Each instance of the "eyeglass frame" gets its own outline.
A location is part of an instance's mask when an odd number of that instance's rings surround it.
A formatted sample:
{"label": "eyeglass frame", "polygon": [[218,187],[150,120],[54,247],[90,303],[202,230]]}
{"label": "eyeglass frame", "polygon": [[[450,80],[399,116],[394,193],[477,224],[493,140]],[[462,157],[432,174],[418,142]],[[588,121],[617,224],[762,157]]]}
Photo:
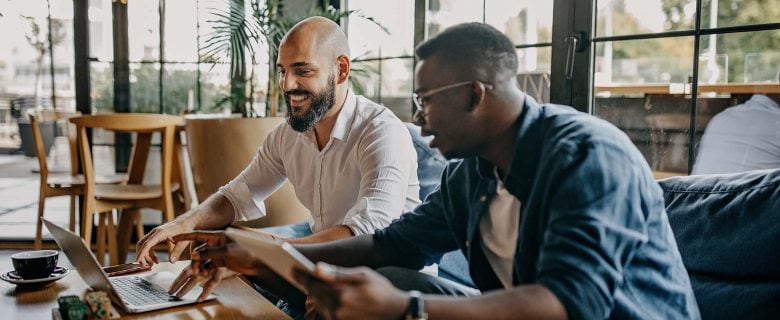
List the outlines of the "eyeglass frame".
{"label": "eyeglass frame", "polygon": [[447,90],[469,84],[477,83],[481,85],[486,89],[493,89],[493,85],[476,80],[471,80],[467,81],[464,81],[442,86],[440,87],[429,90],[421,94],[414,92],[412,94],[412,99],[417,109],[413,117],[415,119],[426,119],[427,115],[425,111],[425,104],[423,100],[424,99]]}

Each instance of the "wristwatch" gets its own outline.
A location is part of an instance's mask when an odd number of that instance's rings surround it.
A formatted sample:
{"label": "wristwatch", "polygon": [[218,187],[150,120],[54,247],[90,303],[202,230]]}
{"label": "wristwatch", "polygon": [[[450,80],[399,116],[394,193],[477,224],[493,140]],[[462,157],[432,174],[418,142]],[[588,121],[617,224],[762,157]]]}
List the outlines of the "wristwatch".
{"label": "wristwatch", "polygon": [[405,319],[408,320],[427,320],[429,316],[425,313],[423,296],[421,292],[416,290],[409,291],[410,299],[409,307]]}

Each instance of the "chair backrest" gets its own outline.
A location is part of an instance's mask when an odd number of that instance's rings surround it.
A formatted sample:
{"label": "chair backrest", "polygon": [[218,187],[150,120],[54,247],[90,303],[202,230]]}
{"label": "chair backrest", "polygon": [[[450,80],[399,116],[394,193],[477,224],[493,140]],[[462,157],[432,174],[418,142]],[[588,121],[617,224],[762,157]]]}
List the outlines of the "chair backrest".
{"label": "chair backrest", "polygon": [[[186,127],[188,146],[194,184],[199,202],[203,201],[238,175],[257,154],[257,150],[271,130],[284,123],[285,119],[281,117],[269,117],[265,118],[233,118],[209,119],[187,118]],[[255,228],[276,226],[306,221],[310,216],[308,209],[299,201],[291,183],[287,181],[283,185],[264,201],[267,214],[263,218],[241,224]]]}
{"label": "chair backrest", "polygon": [[780,314],[780,305],[776,302],[780,294],[780,218],[780,169],[772,169],[733,174],[704,175],[668,178],[658,181],[663,190],[669,221],[674,232],[683,261],[690,276],[695,295],[703,318],[733,319],[738,318],[764,319],[775,318]]}
{"label": "chair backrest", "polygon": [[[40,169],[40,175],[43,183],[45,183],[48,173],[47,155],[43,135],[41,128],[41,123],[54,123],[56,128],[56,122],[74,117],[79,116],[81,112],[75,112],[56,110],[31,110],[27,113],[31,124],[33,138],[35,147]],[[76,174],[78,169],[75,131],[71,124],[66,122],[64,127],[68,138],[71,164],[71,173]]]}
{"label": "chair backrest", "polygon": [[95,182],[95,175],[90,147],[88,140],[87,129],[100,129],[118,132],[141,133],[161,132],[162,136],[161,161],[161,183],[163,194],[170,194],[171,190],[172,164],[175,126],[183,120],[178,116],[155,114],[118,114],[112,114],[88,115],[73,118],[69,120],[77,126],[77,142],[86,186],[85,194],[89,196]]}
{"label": "chair backrest", "polygon": [[550,91],[551,81],[548,73],[543,71],[533,71],[529,72],[525,72],[517,74],[518,86],[520,89],[540,103],[549,103],[550,99]]}

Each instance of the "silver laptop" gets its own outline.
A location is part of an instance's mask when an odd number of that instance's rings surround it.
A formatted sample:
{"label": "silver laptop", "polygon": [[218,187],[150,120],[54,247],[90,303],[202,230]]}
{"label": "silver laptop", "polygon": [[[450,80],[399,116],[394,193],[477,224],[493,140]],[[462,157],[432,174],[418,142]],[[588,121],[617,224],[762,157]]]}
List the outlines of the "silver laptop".
{"label": "silver laptop", "polygon": [[[162,272],[149,272],[142,275],[132,275],[112,277],[107,276],[87,247],[79,236],[43,218],[42,220],[57,243],[83,279],[92,289],[106,292],[114,303],[129,313],[137,313],[196,303],[197,298],[202,291],[201,287],[196,286],[181,299],[167,293],[160,284],[175,277],[172,273],[166,271]],[[216,298],[213,294],[208,296],[207,301]]]}

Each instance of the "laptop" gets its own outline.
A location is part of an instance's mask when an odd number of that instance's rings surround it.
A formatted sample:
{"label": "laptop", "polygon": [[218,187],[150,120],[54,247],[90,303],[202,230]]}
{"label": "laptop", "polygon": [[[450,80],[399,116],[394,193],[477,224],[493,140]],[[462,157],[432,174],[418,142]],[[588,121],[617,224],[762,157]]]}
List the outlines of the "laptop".
{"label": "laptop", "polygon": [[[108,277],[84,243],[82,238],[70,231],[42,218],[42,220],[59,246],[82,278],[92,289],[106,292],[112,301],[128,313],[137,313],[163,309],[183,305],[194,304],[202,291],[202,287],[196,286],[181,299],[169,294],[161,284],[171,280],[176,276],[167,271],[159,272],[148,272],[142,275],[132,275],[112,277]],[[206,300],[211,300],[216,298],[212,293]]]}

